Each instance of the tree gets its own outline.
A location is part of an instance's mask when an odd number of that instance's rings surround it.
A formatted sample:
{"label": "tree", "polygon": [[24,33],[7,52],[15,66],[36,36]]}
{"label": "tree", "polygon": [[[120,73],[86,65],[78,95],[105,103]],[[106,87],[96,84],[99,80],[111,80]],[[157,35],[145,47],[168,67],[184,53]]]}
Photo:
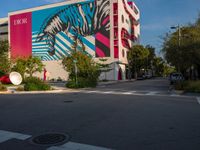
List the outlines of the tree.
{"label": "tree", "polygon": [[[184,26],[180,28],[181,34],[181,36],[179,36],[179,32],[178,30],[173,33],[170,34],[164,38],[163,48],[162,50],[164,54],[166,60],[172,65],[176,67],[176,69],[184,74],[185,74],[188,69],[192,67],[196,68],[198,71],[200,76],[200,16],[195,23],[190,25]],[[180,38],[180,43],[179,41]]]}
{"label": "tree", "polygon": [[41,58],[35,57],[30,56],[26,61],[26,73],[31,77],[32,77],[34,73],[39,72],[41,72],[42,71],[44,66],[41,60],[39,59]]}
{"label": "tree", "polygon": [[0,41],[0,75],[6,74],[10,72],[11,64],[9,58],[8,59],[9,44],[7,40],[3,40],[5,41]]}
{"label": "tree", "polygon": [[0,55],[1,55],[8,52],[9,50],[9,45],[8,40],[2,40],[4,41],[0,41]]}
{"label": "tree", "polygon": [[141,45],[135,45],[129,50],[128,55],[128,60],[131,70],[133,70],[135,73],[135,78],[137,78],[137,73],[143,68],[145,68],[145,60],[148,56],[149,54],[149,50],[143,46]]}
{"label": "tree", "polygon": [[160,57],[155,57],[154,62],[153,60],[153,65],[155,68],[155,72],[156,76],[162,76],[164,72],[164,68],[165,64],[164,60]]}
{"label": "tree", "polygon": [[146,59],[146,69],[150,70],[149,69],[151,70],[151,74],[153,77],[153,71],[154,73],[155,66],[153,66],[154,63],[156,58],[155,49],[153,46],[149,45],[145,46],[146,49],[148,49],[149,53],[148,57]]}
{"label": "tree", "polygon": [[25,75],[27,68],[27,61],[24,57],[24,60],[23,58],[19,58],[14,62],[14,66],[12,68],[13,71],[19,72],[22,76],[23,79],[25,79]]}
{"label": "tree", "polygon": [[94,61],[93,59],[82,52],[80,51],[72,51],[70,56],[65,57],[62,62],[64,68],[68,73],[69,71],[69,77],[70,83],[75,84],[76,82],[76,74],[78,78],[78,85],[74,85],[74,87],[81,87],[96,86],[98,78],[100,74],[99,67]]}

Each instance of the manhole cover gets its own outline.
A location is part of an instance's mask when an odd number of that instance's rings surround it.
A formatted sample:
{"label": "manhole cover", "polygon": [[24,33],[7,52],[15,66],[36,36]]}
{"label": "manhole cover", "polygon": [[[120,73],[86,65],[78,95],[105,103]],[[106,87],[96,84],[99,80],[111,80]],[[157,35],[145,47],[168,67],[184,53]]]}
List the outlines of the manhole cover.
{"label": "manhole cover", "polygon": [[51,146],[58,145],[68,142],[70,138],[70,136],[65,134],[55,133],[47,133],[49,134],[45,134],[33,137],[31,140],[31,143],[43,146]]}

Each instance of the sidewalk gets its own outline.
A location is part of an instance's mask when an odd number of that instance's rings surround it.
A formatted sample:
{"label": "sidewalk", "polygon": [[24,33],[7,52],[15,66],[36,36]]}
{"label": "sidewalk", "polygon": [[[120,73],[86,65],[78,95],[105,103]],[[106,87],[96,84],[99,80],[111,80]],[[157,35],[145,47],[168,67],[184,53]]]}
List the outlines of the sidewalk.
{"label": "sidewalk", "polygon": [[[20,86],[11,86],[7,87],[7,91],[0,91],[0,94],[49,94],[64,93],[79,92],[80,90],[84,90],[84,88],[82,89],[71,89],[66,87],[66,82],[50,82],[47,84],[50,84],[53,89],[54,90],[44,91],[19,91],[15,90]],[[109,85],[117,84],[119,83],[132,82],[136,80],[122,80],[120,81],[111,81],[103,82],[99,82],[97,86],[98,87]]]}

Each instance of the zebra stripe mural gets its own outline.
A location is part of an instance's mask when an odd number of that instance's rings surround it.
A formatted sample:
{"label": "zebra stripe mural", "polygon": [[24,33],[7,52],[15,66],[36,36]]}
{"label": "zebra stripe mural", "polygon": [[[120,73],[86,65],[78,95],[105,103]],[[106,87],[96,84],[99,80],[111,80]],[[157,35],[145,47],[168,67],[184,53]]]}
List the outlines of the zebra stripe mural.
{"label": "zebra stripe mural", "polygon": [[[32,31],[31,34],[29,42],[33,42],[26,47],[31,48],[32,56],[38,56],[44,61],[60,60],[65,56],[70,55],[73,46],[76,40],[78,42],[77,50],[85,49],[84,53],[90,56],[95,57],[110,57],[110,0],[88,0],[83,2],[65,5],[51,8],[43,9],[27,13],[29,17],[30,21],[23,25],[23,31],[21,30],[20,35],[19,32],[15,32],[11,37],[16,37],[12,39],[19,39],[27,35],[25,30],[28,26],[29,30],[28,32]],[[15,55],[21,55],[22,50],[19,51],[16,43],[13,42],[13,51],[15,51]],[[23,14],[19,14],[14,17],[10,17],[11,21],[15,21],[16,17],[19,18]],[[26,43],[25,38],[20,43]],[[14,27],[12,31],[16,30]],[[23,45],[19,48],[22,49]],[[27,51],[26,49],[22,51]]]}

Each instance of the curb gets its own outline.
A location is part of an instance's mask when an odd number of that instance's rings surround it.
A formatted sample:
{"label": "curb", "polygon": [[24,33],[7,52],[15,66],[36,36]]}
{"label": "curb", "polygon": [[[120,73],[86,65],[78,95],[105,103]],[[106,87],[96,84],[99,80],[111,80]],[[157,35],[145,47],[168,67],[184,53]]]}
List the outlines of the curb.
{"label": "curb", "polygon": [[13,91],[15,90],[12,91],[0,92],[0,94],[5,95],[11,94],[9,95],[13,94],[12,95],[14,94],[16,95],[20,94],[18,95],[23,94],[23,95],[28,94],[52,94],[67,93],[75,93],[81,91],[79,90],[68,89],[64,90],[58,90],[44,91]]}
{"label": "curb", "polygon": [[[25,94],[23,95],[28,94],[52,94],[67,93],[76,93],[84,90],[91,89],[96,89],[94,88],[90,88],[74,89],[59,89],[44,91],[16,91],[15,88],[11,87],[9,87],[7,91],[4,91],[0,92],[0,94],[5,95],[17,94],[15,95],[20,94]],[[96,87],[99,87],[108,85],[112,85],[120,83],[133,82],[136,80],[134,79],[130,80],[129,80],[113,81],[107,82],[98,84]]]}
{"label": "curb", "polygon": [[106,82],[99,82],[97,86],[97,87],[107,85],[112,85],[120,83],[133,82],[137,80],[133,79],[131,80],[126,80],[116,81],[112,81],[108,82],[110,81]]}

